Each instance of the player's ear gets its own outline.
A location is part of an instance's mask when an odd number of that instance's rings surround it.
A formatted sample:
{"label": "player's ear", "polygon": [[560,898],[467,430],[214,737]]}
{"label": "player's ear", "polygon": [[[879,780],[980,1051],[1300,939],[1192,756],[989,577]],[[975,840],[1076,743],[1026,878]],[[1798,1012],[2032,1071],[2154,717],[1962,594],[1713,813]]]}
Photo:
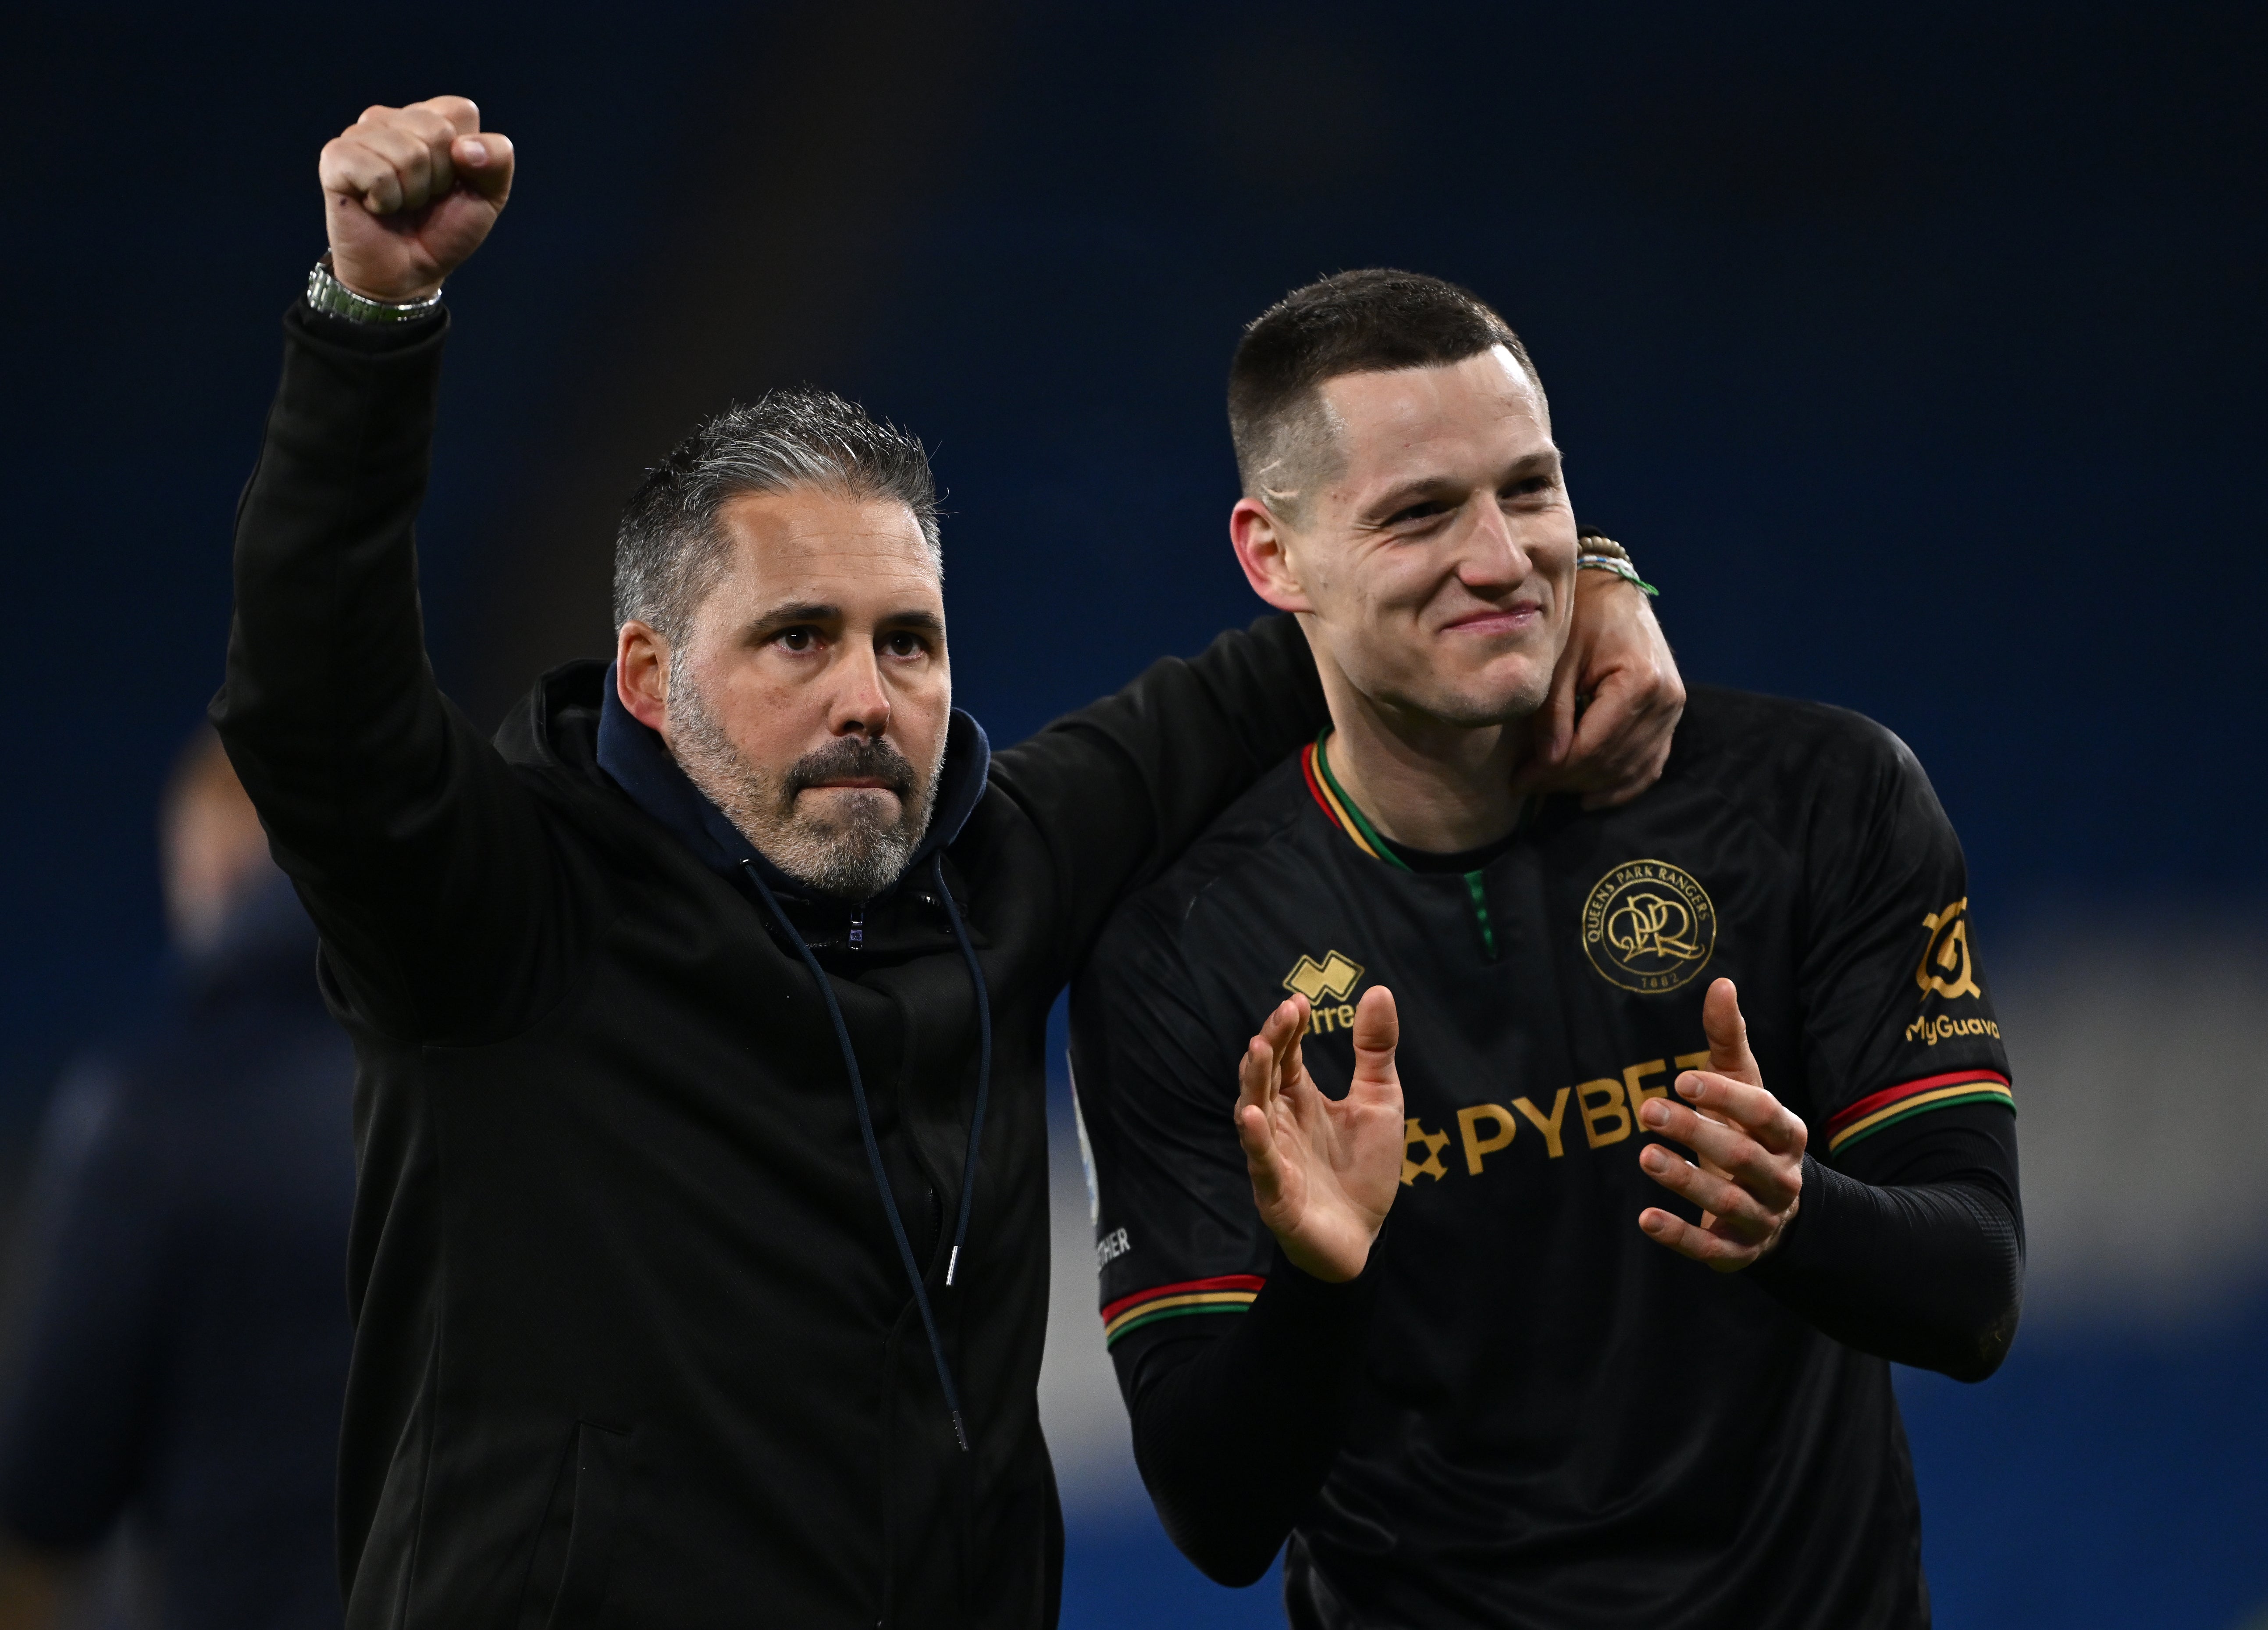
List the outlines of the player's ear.
{"label": "player's ear", "polygon": [[631,715],[652,729],[662,730],[666,715],[669,653],[668,642],[656,629],[634,618],[622,624],[618,633],[615,679],[618,698]]}
{"label": "player's ear", "polygon": [[1264,502],[1249,497],[1240,499],[1232,511],[1229,526],[1232,546],[1249,584],[1259,597],[1279,610],[1305,613],[1313,609],[1287,552],[1288,533],[1281,520]]}

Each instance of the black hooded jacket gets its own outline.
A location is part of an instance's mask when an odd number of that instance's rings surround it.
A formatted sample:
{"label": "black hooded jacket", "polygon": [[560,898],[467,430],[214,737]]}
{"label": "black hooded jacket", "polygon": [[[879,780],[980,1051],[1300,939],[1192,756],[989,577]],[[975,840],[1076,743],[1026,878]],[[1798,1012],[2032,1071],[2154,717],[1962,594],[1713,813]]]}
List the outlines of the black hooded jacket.
{"label": "black hooded jacket", "polygon": [[[1049,1280],[1043,1046],[1047,1008],[1112,908],[1324,719],[1311,659],[1288,618],[1223,638],[990,759],[974,721],[955,717],[931,844],[895,889],[858,908],[799,897],[685,781],[650,732],[606,706],[605,667],[576,663],[546,676],[490,744],[438,692],[423,650],[411,533],[425,483],[446,318],[386,331],[350,328],[298,308],[287,320],[284,379],[238,522],[236,622],[215,722],[323,937],[322,978],[357,1051],[358,1191],[349,1272],[357,1328],[342,1447],[340,1529],[350,1626],[1049,1625],[1055,1619],[1061,1524],[1035,1398]],[[977,990],[989,991],[990,1083],[961,1262],[946,1284],[983,1070]],[[966,1427],[962,1449],[903,1261],[917,1262]]]}

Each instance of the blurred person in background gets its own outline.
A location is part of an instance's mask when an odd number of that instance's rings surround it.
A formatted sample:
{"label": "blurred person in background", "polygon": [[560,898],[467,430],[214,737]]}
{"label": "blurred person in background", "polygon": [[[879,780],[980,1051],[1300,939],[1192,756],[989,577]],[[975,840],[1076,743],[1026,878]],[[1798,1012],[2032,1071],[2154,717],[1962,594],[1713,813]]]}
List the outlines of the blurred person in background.
{"label": "blurred person in background", "polygon": [[160,828],[165,896],[175,962],[162,1013],[140,1036],[68,1076],[48,1113],[32,1186],[27,1284],[0,1407],[0,1521],[9,1548],[0,1575],[0,1626],[69,1625],[94,1609],[92,1559],[125,1534],[135,1619],[180,1630],[312,1630],[341,1624],[332,1515],[337,1435],[350,1339],[342,1268],[353,1184],[350,1048],[317,990],[314,930],[269,854],[261,826],[210,727],[181,754],[164,796]]}
{"label": "blurred person in background", "polygon": [[[342,1562],[351,1625],[1051,1625],[1057,1615],[1063,1529],[1035,1401],[1050,1274],[1044,1046],[1048,1008],[1113,902],[1327,719],[1311,658],[1288,618],[1228,635],[998,755],[952,702],[933,482],[920,443],[824,391],[782,391],[704,422],[648,474],[617,533],[615,660],[572,662],[542,677],[491,741],[439,693],[423,649],[414,557],[447,327],[441,284],[486,238],[510,195],[514,153],[464,98],[366,110],[320,157],[330,249],[286,319],[284,375],[237,526],[235,624],[215,721],[321,933],[323,978],[357,1044],[361,1182],[350,1255],[356,1346],[342,1441]],[[1610,791],[1652,779],[1683,693],[1643,598],[1610,584],[1584,608],[1593,710],[1572,741]]]}

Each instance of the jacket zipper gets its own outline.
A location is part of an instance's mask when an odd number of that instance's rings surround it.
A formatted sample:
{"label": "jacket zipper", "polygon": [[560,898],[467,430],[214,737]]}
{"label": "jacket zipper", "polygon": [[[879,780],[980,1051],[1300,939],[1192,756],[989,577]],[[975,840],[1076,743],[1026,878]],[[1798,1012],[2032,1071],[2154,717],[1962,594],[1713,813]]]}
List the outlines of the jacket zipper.
{"label": "jacket zipper", "polygon": [[862,904],[853,907],[850,917],[848,938],[848,948],[854,951],[862,949],[865,906]]}

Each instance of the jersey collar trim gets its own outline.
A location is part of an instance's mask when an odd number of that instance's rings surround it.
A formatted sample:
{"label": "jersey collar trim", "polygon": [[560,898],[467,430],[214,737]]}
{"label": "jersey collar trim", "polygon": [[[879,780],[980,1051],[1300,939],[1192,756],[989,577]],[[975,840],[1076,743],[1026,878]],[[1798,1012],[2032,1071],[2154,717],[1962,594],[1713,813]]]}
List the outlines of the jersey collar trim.
{"label": "jersey collar trim", "polygon": [[1405,872],[1412,869],[1385,843],[1339,785],[1330,769],[1324,743],[1331,730],[1328,725],[1314,741],[1301,750],[1301,768],[1310,792],[1327,815],[1366,853]]}

